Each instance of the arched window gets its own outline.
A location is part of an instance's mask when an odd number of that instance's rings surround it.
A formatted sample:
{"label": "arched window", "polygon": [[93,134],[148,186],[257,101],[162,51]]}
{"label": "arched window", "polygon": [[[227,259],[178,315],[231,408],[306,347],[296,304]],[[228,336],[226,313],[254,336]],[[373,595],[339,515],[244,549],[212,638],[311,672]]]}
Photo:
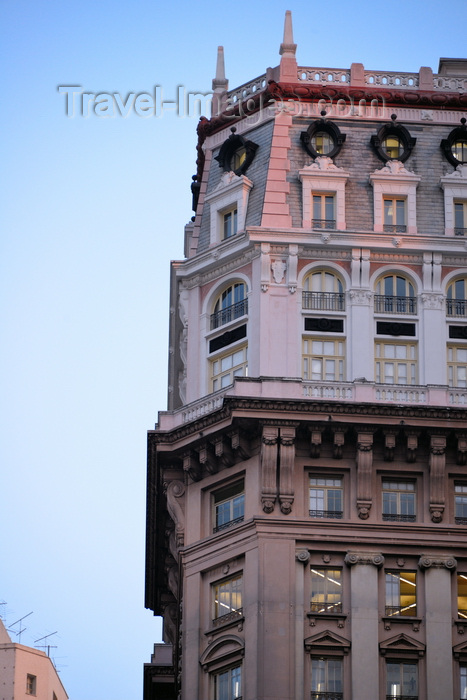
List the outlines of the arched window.
{"label": "arched window", "polygon": [[343,284],[339,277],[334,272],[323,270],[318,270],[307,275],[304,281],[302,296],[302,308],[306,309],[324,311],[345,311],[345,300]]}
{"label": "arched window", "polygon": [[459,277],[450,283],[447,290],[446,307],[446,312],[448,316],[457,317],[467,317],[467,277]]}
{"label": "arched window", "polygon": [[211,317],[211,331],[245,315],[248,311],[247,300],[247,289],[245,283],[241,282],[237,282],[225,288],[221,294],[217,297]]}
{"label": "arched window", "polygon": [[395,273],[385,275],[378,280],[376,284],[374,303],[375,307],[375,312],[379,313],[400,314],[417,314],[417,302],[413,284],[405,276]]}

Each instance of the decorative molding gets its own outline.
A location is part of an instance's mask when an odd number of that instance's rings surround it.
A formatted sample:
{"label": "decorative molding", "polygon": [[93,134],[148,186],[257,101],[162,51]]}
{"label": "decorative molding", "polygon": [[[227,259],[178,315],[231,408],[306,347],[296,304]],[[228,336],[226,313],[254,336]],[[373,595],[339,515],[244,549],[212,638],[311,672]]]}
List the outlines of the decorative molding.
{"label": "decorative molding", "polygon": [[295,460],[295,427],[280,427],[280,434],[279,461],[280,466],[279,475],[279,499],[281,512],[286,515],[291,514],[294,497],[293,471]]}
{"label": "decorative molding", "polygon": [[420,298],[425,308],[431,310],[444,310],[445,304],[445,299],[444,295],[438,293],[432,292],[425,292],[420,295]]}
{"label": "decorative molding", "polygon": [[441,434],[436,434],[431,436],[430,443],[430,503],[429,508],[432,521],[437,523],[442,522],[445,505],[445,469],[446,459],[445,455],[446,445],[446,436]]}
{"label": "decorative molding", "polygon": [[307,564],[309,562],[310,558],[310,552],[307,550],[301,549],[303,550],[298,550],[296,553],[296,560],[301,563],[303,564]]}
{"label": "decorative molding", "polygon": [[429,555],[422,555],[419,560],[418,565],[421,570],[425,570],[431,568],[445,568],[451,571],[457,569],[457,562],[455,558],[450,556],[443,556],[437,555],[433,556]]}
{"label": "decorative molding", "polygon": [[372,505],[372,486],[371,479],[372,475],[373,453],[373,431],[367,430],[362,430],[358,432],[357,441],[357,505],[358,517],[364,520],[368,519],[370,510]]}
{"label": "decorative molding", "polygon": [[279,428],[264,424],[263,429],[261,449],[261,498],[263,511],[267,513],[273,512],[277,496],[277,486],[276,482],[278,455],[278,446]]}
{"label": "decorative molding", "polygon": [[379,570],[384,564],[384,556],[380,553],[368,552],[354,551],[356,552],[348,551],[344,558],[344,561],[347,566],[351,567],[355,565],[371,565],[376,566]]}
{"label": "decorative molding", "polygon": [[165,484],[164,485],[167,497],[167,509],[175,525],[175,543],[177,548],[184,546],[185,514],[185,486],[180,480],[175,480]]}

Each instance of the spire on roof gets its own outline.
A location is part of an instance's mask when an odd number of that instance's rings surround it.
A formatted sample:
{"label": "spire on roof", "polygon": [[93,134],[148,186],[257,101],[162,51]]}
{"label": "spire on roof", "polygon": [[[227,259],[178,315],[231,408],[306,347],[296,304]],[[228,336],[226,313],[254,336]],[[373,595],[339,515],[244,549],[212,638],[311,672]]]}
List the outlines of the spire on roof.
{"label": "spire on roof", "polygon": [[224,91],[228,89],[228,81],[225,77],[224,52],[223,46],[219,46],[217,54],[216,75],[212,82],[212,89],[215,91]]}
{"label": "spire on roof", "polygon": [[292,16],[291,11],[286,11],[285,16],[283,42],[281,43],[279,52],[281,56],[279,81],[297,81],[297,64],[295,56],[297,46],[293,41]]}

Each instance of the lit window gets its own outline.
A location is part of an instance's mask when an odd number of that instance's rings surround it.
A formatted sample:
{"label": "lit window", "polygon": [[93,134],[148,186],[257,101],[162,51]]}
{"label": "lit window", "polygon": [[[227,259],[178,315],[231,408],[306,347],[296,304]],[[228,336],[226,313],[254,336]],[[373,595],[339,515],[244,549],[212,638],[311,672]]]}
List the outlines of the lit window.
{"label": "lit window", "polygon": [[244,520],[244,505],[245,501],[244,484],[243,480],[214,492],[214,533],[230,527]]}
{"label": "lit window", "polygon": [[417,665],[413,663],[400,662],[386,662],[386,681],[387,685],[386,694],[386,700],[416,700],[418,697],[418,680]]}
{"label": "lit window", "polygon": [[451,150],[454,157],[460,163],[467,163],[467,139],[460,139],[455,141],[452,145]]}
{"label": "lit window", "polygon": [[26,685],[26,694],[31,695],[36,695],[36,690],[37,680],[36,676],[31,674],[27,674]]}
{"label": "lit window", "polygon": [[374,300],[375,312],[380,313],[403,314],[415,314],[417,311],[417,301],[415,297],[414,286],[409,280],[401,275],[391,274],[379,279],[376,285],[376,292]]}
{"label": "lit window", "polygon": [[336,226],[335,211],[335,198],[333,194],[317,194],[313,193],[313,208],[312,227],[316,229],[334,229]]}
{"label": "lit window", "polygon": [[246,158],[246,148],[242,145],[234,152],[230,160],[230,170],[235,172],[241,169],[245,162]]}
{"label": "lit window", "polygon": [[311,581],[312,585],[311,604],[311,612],[320,613],[342,613],[342,573],[341,569],[335,569],[317,568],[311,567]]}
{"label": "lit window", "polygon": [[236,283],[226,288],[217,299],[214,308],[214,312],[211,316],[211,330],[215,329],[240,317],[247,313],[246,285],[243,283]]}
{"label": "lit window", "polygon": [[386,572],[385,585],[386,596],[385,611],[387,616],[416,616],[416,572],[403,572]]}
{"label": "lit window", "polygon": [[467,574],[457,574],[457,598],[458,614],[458,618],[462,619],[467,620]]}
{"label": "lit window", "polygon": [[226,387],[233,383],[235,377],[240,376],[247,376],[247,347],[243,346],[239,348],[211,361],[212,392]]}
{"label": "lit window", "polygon": [[454,202],[454,234],[458,236],[463,236],[467,234],[467,202],[459,200]]}
{"label": "lit window", "polygon": [[343,671],[341,659],[321,658],[317,659],[313,658],[311,662],[311,700],[341,700],[343,696],[342,694],[343,690]]}
{"label": "lit window", "polygon": [[223,238],[226,239],[231,237],[237,233],[237,208],[223,214]]}
{"label": "lit window", "polygon": [[239,700],[242,696],[242,691],[241,687],[242,683],[242,670],[241,666],[235,666],[214,675],[215,700]]}
{"label": "lit window", "polygon": [[242,574],[216,584],[213,587],[213,621],[215,625],[221,624],[237,618],[242,615]]}
{"label": "lit window", "polygon": [[467,297],[466,293],[467,285],[467,277],[463,277],[455,280],[448,286],[446,304],[446,312],[448,316],[459,317],[463,317],[467,316]]}
{"label": "lit window", "polygon": [[302,296],[302,307],[306,309],[324,311],[345,311],[345,299],[342,282],[335,274],[324,270],[321,270],[307,275],[304,281],[304,286]]}
{"label": "lit window", "polygon": [[319,155],[327,155],[332,152],[335,146],[334,140],[331,135],[332,134],[322,131],[318,131],[310,138],[310,143],[315,152]]}
{"label": "lit window", "polygon": [[448,384],[450,387],[461,388],[467,388],[467,346],[455,346],[449,345],[447,349],[448,363]]}
{"label": "lit window", "polygon": [[343,381],[344,373],[345,342],[341,340],[327,340],[315,338],[303,338],[303,377],[305,380],[324,381]]}
{"label": "lit window", "polygon": [[384,197],[383,202],[383,231],[391,233],[401,233],[406,232],[406,199]]}
{"label": "lit window", "polygon": [[309,490],[309,515],[312,517],[341,519],[343,514],[343,491],[341,478],[324,478],[311,476]]}
{"label": "lit window", "polygon": [[466,700],[467,698],[467,666],[461,664],[460,669],[460,699],[462,700]]}
{"label": "lit window", "polygon": [[383,481],[382,485],[383,491],[382,495],[383,505],[382,519],[385,521],[414,522],[416,518],[415,513],[415,486],[414,482],[396,481]]}
{"label": "lit window", "polygon": [[454,488],[455,490],[455,520],[456,524],[467,524],[467,484],[460,483],[456,483]]}
{"label": "lit window", "polygon": [[388,384],[416,385],[417,380],[417,347],[415,343],[402,343],[378,342],[375,344],[376,364],[376,382]]}
{"label": "lit window", "polygon": [[399,159],[404,152],[404,145],[399,137],[395,135],[389,135],[383,139],[382,144],[383,153],[384,152],[388,159]]}

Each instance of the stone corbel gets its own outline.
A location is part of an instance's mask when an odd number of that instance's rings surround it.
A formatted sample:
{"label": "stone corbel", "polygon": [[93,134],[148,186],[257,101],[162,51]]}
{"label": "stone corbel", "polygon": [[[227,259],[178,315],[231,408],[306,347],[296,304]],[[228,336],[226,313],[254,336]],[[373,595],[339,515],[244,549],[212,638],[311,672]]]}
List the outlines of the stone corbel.
{"label": "stone corbel", "polygon": [[298,257],[298,245],[289,245],[288,270],[288,287],[291,294],[295,294],[297,287],[297,279]]}
{"label": "stone corbel", "polygon": [[406,461],[410,463],[414,463],[416,461],[418,445],[418,441],[419,431],[406,431],[407,444]]}
{"label": "stone corbel", "polygon": [[183,454],[183,469],[188,478],[192,479],[194,481],[199,481],[201,477],[201,470],[199,462],[193,451],[189,450]]}
{"label": "stone corbel", "polygon": [[335,459],[342,459],[343,453],[343,448],[345,440],[345,431],[340,429],[334,429],[333,457]]}
{"label": "stone corbel", "polygon": [[322,440],[323,426],[311,426],[309,429],[311,434],[310,443],[310,456],[313,458],[319,458]]}
{"label": "stone corbel", "polygon": [[217,473],[218,469],[218,465],[217,460],[213,451],[212,445],[207,441],[200,446],[199,451],[199,462],[202,468],[204,467],[209,474],[213,474]]}
{"label": "stone corbel", "polygon": [[393,430],[385,430],[384,433],[385,438],[384,455],[384,460],[391,462],[394,460],[394,452],[396,443],[396,439],[397,431]]}
{"label": "stone corbel", "polygon": [[228,467],[232,466],[234,462],[234,456],[232,450],[230,446],[224,438],[224,436],[220,436],[213,441],[216,460],[217,459],[223,466]]}
{"label": "stone corbel", "polygon": [[371,486],[373,455],[373,432],[359,432],[357,440],[357,503],[358,517],[363,520],[368,519],[370,510],[372,505],[372,490]]}
{"label": "stone corbel", "polygon": [[261,292],[267,292],[269,286],[270,274],[270,248],[269,244],[263,243],[261,245]]}
{"label": "stone corbel", "polygon": [[166,486],[167,504],[167,510],[175,525],[175,543],[177,548],[183,546],[184,542],[185,516],[185,485],[179,480],[170,481]]}
{"label": "stone corbel", "polygon": [[277,496],[276,476],[277,472],[278,448],[277,449],[279,428],[265,425],[263,429],[261,452],[262,478],[261,497],[263,511],[269,514],[273,512]]}
{"label": "stone corbel", "polygon": [[432,521],[436,523],[442,522],[445,505],[445,465],[446,459],[445,455],[446,443],[446,435],[432,435],[430,446],[430,503],[429,508]]}
{"label": "stone corbel", "polygon": [[294,499],[293,476],[293,470],[295,459],[295,427],[285,427],[280,429],[280,441],[279,458],[280,462],[279,483],[279,494],[280,508],[282,513],[287,515],[291,512]]}
{"label": "stone corbel", "polygon": [[250,458],[250,452],[247,441],[243,438],[239,430],[235,430],[228,433],[231,440],[231,445],[233,453],[235,457],[239,457],[240,461],[245,461]]}
{"label": "stone corbel", "polygon": [[457,459],[456,461],[458,465],[463,466],[467,464],[467,433],[456,433],[457,443]]}

